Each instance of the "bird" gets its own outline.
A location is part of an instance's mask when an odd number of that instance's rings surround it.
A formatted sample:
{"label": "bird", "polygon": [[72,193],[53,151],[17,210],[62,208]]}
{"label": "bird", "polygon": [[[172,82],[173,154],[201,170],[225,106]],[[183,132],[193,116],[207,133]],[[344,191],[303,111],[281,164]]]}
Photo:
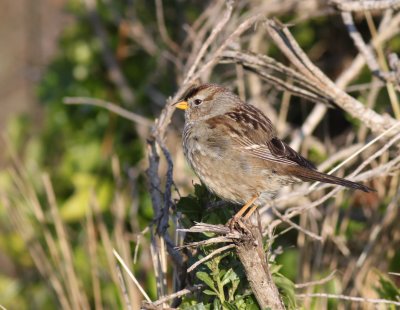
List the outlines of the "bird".
{"label": "bird", "polygon": [[188,163],[204,185],[213,193],[223,200],[243,206],[233,217],[231,223],[243,218],[247,221],[258,206],[262,206],[272,200],[283,186],[304,181],[316,181],[340,185],[349,188],[369,192],[374,190],[364,185],[318,171],[314,165],[277,137],[277,133],[270,119],[260,110],[254,106],[241,100],[238,96],[227,88],[216,84],[201,84],[190,87],[179,101],[175,102],[174,107],[185,111],[185,121],[182,138],[184,155]]}

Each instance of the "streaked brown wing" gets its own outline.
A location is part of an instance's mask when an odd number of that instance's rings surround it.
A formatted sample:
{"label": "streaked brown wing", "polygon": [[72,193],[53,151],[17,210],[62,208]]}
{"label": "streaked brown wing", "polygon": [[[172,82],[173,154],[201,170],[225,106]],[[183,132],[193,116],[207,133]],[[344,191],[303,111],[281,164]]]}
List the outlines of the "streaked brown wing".
{"label": "streaked brown wing", "polygon": [[246,104],[242,104],[224,115],[212,118],[207,121],[210,127],[220,126],[222,130],[234,140],[240,148],[248,154],[265,160],[288,165],[296,165],[315,170],[315,166],[285,143],[276,137],[276,132],[271,122],[262,112],[252,105]]}
{"label": "streaked brown wing", "polygon": [[276,137],[275,137],[271,139],[271,140],[267,142],[268,147],[272,154],[273,154],[278,157],[283,157],[298,164],[298,165],[311,169],[315,170],[316,169],[315,165],[303,157],[294,150],[288,145],[287,144]]}

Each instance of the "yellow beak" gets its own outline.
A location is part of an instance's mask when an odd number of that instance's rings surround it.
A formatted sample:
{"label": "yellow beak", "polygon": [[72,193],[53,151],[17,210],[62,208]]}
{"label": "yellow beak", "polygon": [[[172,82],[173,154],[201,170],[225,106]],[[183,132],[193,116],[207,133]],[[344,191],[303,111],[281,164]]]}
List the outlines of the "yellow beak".
{"label": "yellow beak", "polygon": [[175,104],[176,106],[176,108],[183,110],[189,109],[188,108],[189,106],[187,101],[181,101]]}

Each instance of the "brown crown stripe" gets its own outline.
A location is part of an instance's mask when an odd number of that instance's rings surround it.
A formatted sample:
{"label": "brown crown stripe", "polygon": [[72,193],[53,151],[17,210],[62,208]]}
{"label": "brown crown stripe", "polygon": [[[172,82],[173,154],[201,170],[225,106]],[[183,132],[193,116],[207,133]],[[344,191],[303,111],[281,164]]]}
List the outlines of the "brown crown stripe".
{"label": "brown crown stripe", "polygon": [[211,100],[216,93],[221,92],[226,90],[225,88],[220,86],[216,84],[210,84],[212,83],[208,84],[204,84],[197,86],[193,86],[189,88],[186,92],[183,97],[183,100],[187,101],[188,99],[193,97],[199,92],[202,90],[209,88],[214,88],[215,90],[204,100]]}

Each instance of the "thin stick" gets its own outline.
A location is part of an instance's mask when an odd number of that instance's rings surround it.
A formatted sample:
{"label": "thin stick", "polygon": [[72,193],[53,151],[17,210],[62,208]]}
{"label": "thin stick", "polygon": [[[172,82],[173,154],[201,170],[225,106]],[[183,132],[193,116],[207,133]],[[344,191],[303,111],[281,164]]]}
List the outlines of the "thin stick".
{"label": "thin stick", "polygon": [[113,248],[112,252],[129,276],[142,294],[145,299],[150,303],[152,302],[150,298],[147,294],[143,288],[139,283],[133,274],[127,266],[116,250]]}
{"label": "thin stick", "polygon": [[357,297],[342,295],[331,294],[319,293],[315,293],[311,294],[300,294],[296,295],[296,297],[301,298],[325,298],[338,299],[351,301],[356,302],[361,302],[377,304],[389,304],[393,305],[400,306],[400,302],[382,299],[365,298],[361,297]]}
{"label": "thin stick", "polygon": [[310,237],[316,240],[321,241],[324,239],[320,236],[314,233],[303,228],[290,220],[287,216],[283,216],[275,207],[272,207],[271,209],[276,216],[284,222],[301,232]]}
{"label": "thin stick", "polygon": [[[397,119],[400,119],[400,106],[399,101],[397,97],[393,83],[397,83],[395,79],[394,81],[389,78],[391,75],[385,74],[387,75],[381,74],[386,80],[386,86],[388,94],[392,107],[394,114]],[[378,60],[385,73],[389,73],[389,68],[385,58],[385,55],[381,44],[377,44],[375,47],[376,49]],[[365,12],[365,16],[373,39],[377,36],[377,30],[374,23],[371,15],[369,12]]]}
{"label": "thin stick", "polygon": [[394,124],[396,120],[391,117],[384,117],[373,110],[367,108],[360,102],[343,91],[318,68],[313,64],[300,47],[287,28],[283,25],[276,21],[268,19],[265,25],[269,34],[279,48],[300,72],[304,74],[311,81],[313,81],[320,90],[329,96],[340,107],[354,117],[363,121],[363,123],[375,132],[382,132]]}
{"label": "thin stick", "polygon": [[223,247],[219,248],[208,255],[204,257],[195,263],[187,269],[187,271],[188,273],[192,271],[198,266],[202,264],[204,262],[210,259],[216,255],[224,251],[235,247],[235,245],[234,244],[230,244]]}
{"label": "thin stick", "polygon": [[189,81],[190,81],[194,73],[197,68],[200,61],[203,57],[205,53],[210,45],[215,39],[216,37],[221,31],[229,20],[231,16],[233,9],[233,1],[227,1],[227,9],[225,14],[220,21],[214,28],[211,33],[202,46],[193,64],[189,70],[183,83],[184,84],[185,84]]}
{"label": "thin stick", "polygon": [[164,13],[163,5],[162,0],[155,0],[156,8],[157,25],[162,39],[165,43],[173,52],[177,54],[178,53],[180,49],[175,42],[171,39],[169,35],[165,24]]}
{"label": "thin stick", "polygon": [[206,245],[210,244],[223,243],[230,242],[230,241],[227,237],[223,236],[218,236],[220,237],[215,237],[208,239],[196,242],[188,243],[190,244],[185,244],[181,246],[175,247],[178,249],[189,248],[193,248],[197,247],[201,245]]}
{"label": "thin stick", "polygon": [[87,97],[64,97],[63,102],[70,105],[74,104],[77,105],[82,104],[91,105],[104,108],[116,114],[134,122],[145,126],[150,127],[154,124],[152,121],[142,116],[129,111],[119,106],[114,103],[106,101],[99,99]]}
{"label": "thin stick", "polygon": [[392,8],[398,8],[400,5],[400,1],[398,0],[361,0],[363,1],[355,0],[357,1],[330,0],[337,5],[340,10],[345,11],[361,11],[380,10],[384,10]]}
{"label": "thin stick", "polygon": [[164,297],[158,300],[153,303],[154,306],[158,306],[172,299],[184,296],[191,293],[195,292],[203,288],[203,286],[201,285],[197,285],[195,286],[190,288],[186,288],[181,290],[177,292]]}
{"label": "thin stick", "polygon": [[295,288],[297,289],[302,288],[319,285],[325,284],[326,283],[333,279],[334,275],[336,274],[336,270],[335,270],[332,272],[326,277],[322,279],[299,284],[295,284]]}
{"label": "thin stick", "polygon": [[349,12],[342,12],[341,14],[343,21],[346,26],[348,30],[349,34],[353,41],[355,46],[358,48],[359,52],[363,55],[370,70],[374,74],[382,80],[385,81],[384,77],[382,76],[380,68],[373,51],[370,45],[367,45],[364,41],[361,35],[358,31],[356,27],[351,13]]}
{"label": "thin stick", "polygon": [[[400,126],[400,122],[395,122],[391,127],[387,129],[361,148],[356,152],[345,160],[329,171],[327,174],[330,174],[336,171],[348,162],[350,161],[361,153],[366,149],[378,141],[383,137],[396,128]],[[315,188],[320,182],[316,182],[310,186],[309,189],[311,190]]]}

